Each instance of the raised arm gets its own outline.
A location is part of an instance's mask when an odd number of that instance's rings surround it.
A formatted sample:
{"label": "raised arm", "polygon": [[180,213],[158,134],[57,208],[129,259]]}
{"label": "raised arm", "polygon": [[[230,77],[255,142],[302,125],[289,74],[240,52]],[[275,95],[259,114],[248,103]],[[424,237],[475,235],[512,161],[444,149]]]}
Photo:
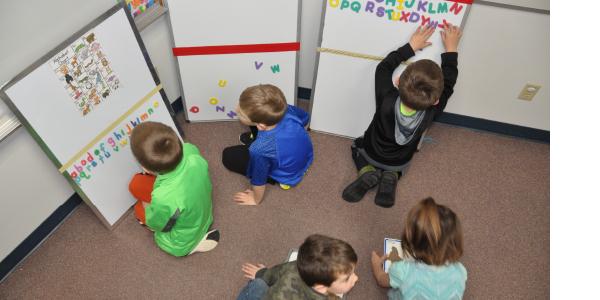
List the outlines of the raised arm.
{"label": "raised arm", "polygon": [[379,64],[377,67],[375,77],[376,105],[379,106],[383,95],[395,88],[392,82],[392,75],[395,69],[403,62],[415,55],[415,52],[431,45],[431,44],[428,40],[436,29],[433,27],[418,27],[411,37],[408,43],[394,51],[390,52]]}
{"label": "raised arm", "polygon": [[442,61],[441,66],[444,78],[444,88],[440,97],[439,102],[436,106],[436,117],[443,111],[450,97],[453,93],[453,89],[457,79],[458,74],[457,63],[457,59],[458,55],[457,51],[459,42],[462,35],[461,29],[451,24],[446,24],[443,31],[440,32],[446,51],[446,52],[441,55]]}

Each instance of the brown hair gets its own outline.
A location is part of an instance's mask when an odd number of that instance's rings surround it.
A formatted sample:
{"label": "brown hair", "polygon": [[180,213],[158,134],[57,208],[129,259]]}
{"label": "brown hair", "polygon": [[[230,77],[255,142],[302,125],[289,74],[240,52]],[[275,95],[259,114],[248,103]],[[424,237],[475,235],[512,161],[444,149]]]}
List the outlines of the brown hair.
{"label": "brown hair", "polygon": [[269,126],[277,124],[282,119],[286,112],[287,108],[287,103],[284,95],[282,91],[274,85],[266,84],[260,84],[258,85],[249,87],[244,90],[240,96],[239,103],[240,108],[248,117],[253,123],[261,123]]}
{"label": "brown hair", "polygon": [[306,239],[299,249],[297,261],[297,268],[302,279],[307,285],[312,287],[317,284],[321,284],[325,286],[329,286],[342,274],[350,274],[357,263],[357,256],[351,245],[341,240],[317,234],[313,234],[306,238]]}
{"label": "brown hair", "polygon": [[405,227],[401,240],[403,251],[415,259],[423,262],[429,265],[442,265],[448,262],[457,262],[463,253],[463,242],[461,225],[459,219],[453,211],[445,206],[437,204],[433,198],[429,197],[422,200],[411,209],[406,220]]}
{"label": "brown hair", "polygon": [[183,157],[182,144],[174,130],[170,127],[162,123],[147,121],[136,126],[133,131],[130,138],[131,142],[131,147],[133,154],[137,160],[143,167],[152,172],[163,173],[171,171],[175,169]]}
{"label": "brown hair", "polygon": [[444,83],[442,69],[434,62],[427,59],[423,59],[409,64],[400,76],[398,88],[401,101],[407,106],[416,110],[423,110],[428,108],[438,101],[443,90]]}

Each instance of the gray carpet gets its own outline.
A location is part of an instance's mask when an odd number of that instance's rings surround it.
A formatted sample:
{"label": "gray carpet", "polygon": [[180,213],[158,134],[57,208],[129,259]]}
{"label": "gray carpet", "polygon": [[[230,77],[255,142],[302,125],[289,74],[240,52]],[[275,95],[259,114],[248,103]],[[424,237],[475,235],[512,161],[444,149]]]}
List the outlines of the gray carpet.
{"label": "gray carpet", "polygon": [[215,251],[184,258],[174,258],[160,251],[153,243],[151,233],[136,223],[132,213],[112,232],[105,228],[86,205],[81,205],[50,238],[0,284],[0,299],[171,299],[234,299],[245,282],[240,269],[243,262],[258,262],[271,265],[283,262],[290,248],[298,247],[306,236],[313,233],[321,233],[348,241],[355,249],[359,257],[357,272],[360,279],[346,299],[385,299],[385,290],[377,286],[371,274],[369,258],[372,250],[382,251],[384,237],[399,237],[403,221],[408,209],[420,199],[429,196],[455,210],[462,220],[465,238],[465,253],[462,261],[469,272],[465,299],[549,299],[549,186],[550,158],[549,145],[434,123],[428,135],[432,138],[414,158],[412,167],[398,185],[396,206],[387,210],[373,204],[374,191],[369,192],[363,201],[351,205],[341,199],[341,190],[356,177],[349,151],[351,140],[311,131],[315,152],[315,160],[303,182],[297,187],[288,191],[269,186],[264,202],[258,207],[237,206],[232,199],[233,194],[246,188],[248,183],[245,179],[224,169],[221,163],[221,152],[224,147],[238,143],[238,135],[245,129],[236,122],[182,124],[187,140],[197,145],[209,163],[214,189],[214,224],[222,233],[221,243]]}

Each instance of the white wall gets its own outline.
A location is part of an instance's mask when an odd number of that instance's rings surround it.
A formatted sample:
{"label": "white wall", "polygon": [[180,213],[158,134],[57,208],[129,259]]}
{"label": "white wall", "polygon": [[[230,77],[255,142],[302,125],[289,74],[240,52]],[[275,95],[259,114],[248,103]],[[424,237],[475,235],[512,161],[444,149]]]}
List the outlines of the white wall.
{"label": "white wall", "polygon": [[[464,36],[459,49],[459,79],[446,111],[453,113],[544,130],[549,130],[550,90],[550,55],[550,17],[548,13],[532,12],[530,8],[541,9],[549,9],[548,0],[525,1],[513,0],[494,0],[494,5],[473,4],[464,29]],[[312,89],[314,74],[314,64],[319,36],[320,21],[322,10],[322,1],[303,0],[303,6],[300,63],[299,86]],[[516,99],[526,82],[542,85],[541,89],[531,102]],[[496,6],[495,3],[508,4],[515,5],[523,5],[528,9],[515,9]]]}
{"label": "white wall", "polygon": [[[550,14],[483,5],[474,4],[467,19],[463,37],[459,49],[459,76],[455,91],[446,109],[447,112],[544,130],[550,130]],[[524,101],[516,98],[526,83],[540,84],[542,87],[532,101]]]}
{"label": "white wall", "polygon": [[[3,259],[49,216],[74,193],[71,188],[24,128],[20,128],[8,138],[0,143],[0,260]],[[115,4],[116,0],[87,1],[85,5],[81,5],[81,1],[71,0],[54,0],[52,1],[36,1],[35,10],[28,1],[3,1],[0,16],[0,81],[2,83],[11,79],[35,61]],[[170,101],[176,100],[180,95],[173,57],[171,53],[171,42],[170,33],[165,15],[144,30],[141,34],[153,63],[158,70],[161,81]]]}

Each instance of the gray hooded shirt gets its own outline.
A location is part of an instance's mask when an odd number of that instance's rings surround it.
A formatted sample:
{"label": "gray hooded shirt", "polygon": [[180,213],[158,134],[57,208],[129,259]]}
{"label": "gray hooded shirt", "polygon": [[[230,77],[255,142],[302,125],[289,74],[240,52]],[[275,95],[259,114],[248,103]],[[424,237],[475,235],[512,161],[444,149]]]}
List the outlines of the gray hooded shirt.
{"label": "gray hooded shirt", "polygon": [[425,110],[417,111],[414,115],[410,116],[406,116],[401,113],[400,108],[401,101],[399,97],[398,97],[395,103],[395,140],[398,145],[406,145],[413,139],[417,129],[424,118],[425,114]]}

